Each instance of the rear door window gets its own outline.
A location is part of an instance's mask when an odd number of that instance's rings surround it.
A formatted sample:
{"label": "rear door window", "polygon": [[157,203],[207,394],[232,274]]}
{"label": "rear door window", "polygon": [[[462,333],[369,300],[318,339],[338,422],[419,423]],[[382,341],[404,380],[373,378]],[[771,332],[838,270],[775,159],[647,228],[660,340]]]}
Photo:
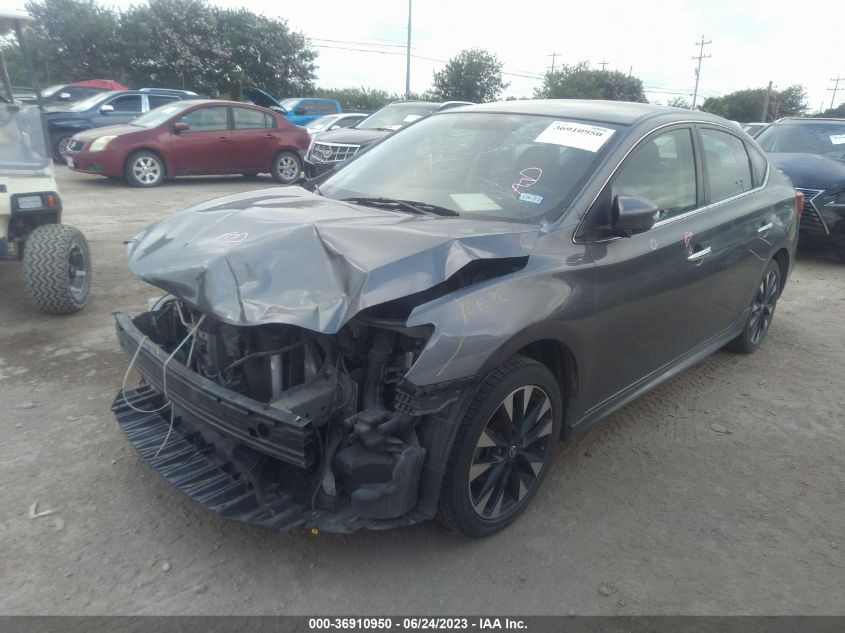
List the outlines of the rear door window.
{"label": "rear door window", "polygon": [[750,160],[745,148],[745,143],[738,137],[726,132],[709,128],[702,128],[700,131],[706,169],[706,177],[709,187],[709,202],[713,203],[730,198],[748,191],[753,187],[753,183]]}
{"label": "rear door window", "polygon": [[335,104],[330,102],[317,102],[317,113],[322,115],[329,114],[334,114],[337,112],[337,108]]}
{"label": "rear door window", "polygon": [[246,108],[237,107],[233,109],[234,129],[260,129],[272,127],[271,117],[260,111]]}
{"label": "rear door window", "polygon": [[663,133],[649,139],[639,146],[622,166],[612,183],[612,197],[619,195],[636,196],[648,199],[657,205],[660,211],[659,220],[675,216],[697,208],[697,196],[696,169],[691,128],[682,128]]}
{"label": "rear door window", "polygon": [[176,97],[165,96],[157,95],[148,95],[149,107],[151,110],[160,106],[180,100]]}

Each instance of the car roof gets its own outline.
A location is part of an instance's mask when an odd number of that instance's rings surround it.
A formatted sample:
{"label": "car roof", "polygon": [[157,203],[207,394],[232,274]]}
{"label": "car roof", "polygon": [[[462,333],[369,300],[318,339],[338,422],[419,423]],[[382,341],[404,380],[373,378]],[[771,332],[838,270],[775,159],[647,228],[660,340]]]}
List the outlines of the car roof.
{"label": "car roof", "polygon": [[845,123],[845,118],[825,117],[783,117],[774,122],[774,124],[785,123],[805,122],[824,123],[839,123],[837,124]]}
{"label": "car roof", "polygon": [[[459,113],[478,112],[489,112],[515,114],[527,114],[597,121],[620,125],[632,125],[650,117],[661,117],[667,120],[690,120],[725,124],[725,118],[699,111],[645,103],[599,100],[563,99],[545,99],[543,100],[517,100],[464,106],[458,109]],[[456,110],[446,110],[447,114]]]}
{"label": "car roof", "polygon": [[249,102],[217,99],[206,99],[188,99],[181,101],[190,106],[209,105],[230,106],[234,106],[258,109],[262,111],[282,116],[278,113],[268,108]]}

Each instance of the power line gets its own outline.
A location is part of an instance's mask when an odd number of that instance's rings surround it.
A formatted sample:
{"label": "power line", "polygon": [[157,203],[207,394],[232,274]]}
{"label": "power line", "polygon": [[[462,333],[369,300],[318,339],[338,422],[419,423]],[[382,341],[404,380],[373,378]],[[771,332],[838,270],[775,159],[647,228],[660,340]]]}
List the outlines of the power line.
{"label": "power line", "polygon": [[318,38],[310,37],[309,40],[320,42],[326,42],[350,45],[358,45],[378,47],[400,48],[405,49],[407,44],[386,44],[362,41],[332,39],[328,38]]}
{"label": "power line", "polygon": [[699,56],[693,56],[692,59],[698,59],[698,65],[695,72],[696,80],[692,103],[690,109],[695,109],[698,92],[702,59],[711,57],[711,55],[703,55],[704,46],[712,43],[713,40],[705,41],[703,34],[701,40],[695,44],[699,46]]}

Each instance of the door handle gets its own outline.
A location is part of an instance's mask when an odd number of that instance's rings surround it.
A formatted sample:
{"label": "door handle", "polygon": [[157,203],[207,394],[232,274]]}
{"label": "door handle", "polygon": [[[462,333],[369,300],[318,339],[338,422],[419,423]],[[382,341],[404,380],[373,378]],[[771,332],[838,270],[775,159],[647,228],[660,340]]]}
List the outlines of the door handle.
{"label": "door handle", "polygon": [[770,222],[758,228],[757,232],[760,233],[764,233],[773,228],[773,224],[774,223]]}
{"label": "door handle", "polygon": [[228,137],[222,136],[217,139],[221,142],[228,142]]}
{"label": "door handle", "polygon": [[277,137],[273,134],[267,133],[269,134],[265,134],[265,138],[269,139],[273,139]]}
{"label": "door handle", "polygon": [[707,247],[698,251],[694,252],[687,257],[688,261],[695,261],[704,258],[712,253],[711,247]]}

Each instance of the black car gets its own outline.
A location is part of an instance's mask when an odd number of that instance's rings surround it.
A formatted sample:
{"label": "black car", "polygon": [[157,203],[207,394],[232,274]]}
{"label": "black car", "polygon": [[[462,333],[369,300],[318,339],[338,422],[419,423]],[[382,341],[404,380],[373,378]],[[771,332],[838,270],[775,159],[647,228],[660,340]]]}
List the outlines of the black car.
{"label": "black car", "polygon": [[538,491],[558,439],[572,439],[602,418],[725,346],[749,354],[763,343],[794,260],[798,232],[797,193],[749,136],[719,116],[636,103],[563,100],[483,104],[434,114],[394,134],[310,186],[265,189],[212,200],[171,215],[138,234],[128,247],[128,266],[138,277],[168,293],[136,318],[116,312],[118,339],[144,383],[121,391],[112,405],[119,425],[140,454],[173,485],[226,518],[284,529],[299,526],[342,532],[407,525],[438,516],[445,524],[472,536],[490,535],[515,520]]}
{"label": "black car", "polygon": [[439,111],[465,105],[473,105],[468,102],[454,101],[439,103],[423,101],[396,101],[376,111],[352,127],[315,134],[305,158],[305,172],[308,177],[315,177],[335,167],[339,164],[353,157],[362,149],[417,120]]}
{"label": "black car", "polygon": [[828,243],[832,245],[841,259],[845,260],[845,119],[799,118],[786,118],[771,124],[757,135],[757,141],[768,154],[777,167],[791,179],[795,188],[804,193],[804,210],[801,217],[800,228],[802,241]]}
{"label": "black car", "polygon": [[84,130],[111,125],[125,124],[143,113],[160,106],[180,100],[201,98],[197,94],[189,91],[162,89],[145,89],[141,90],[111,91],[99,93],[67,106],[46,107],[46,117],[54,159],[58,162],[65,163],[64,155],[68,143],[73,135]]}

